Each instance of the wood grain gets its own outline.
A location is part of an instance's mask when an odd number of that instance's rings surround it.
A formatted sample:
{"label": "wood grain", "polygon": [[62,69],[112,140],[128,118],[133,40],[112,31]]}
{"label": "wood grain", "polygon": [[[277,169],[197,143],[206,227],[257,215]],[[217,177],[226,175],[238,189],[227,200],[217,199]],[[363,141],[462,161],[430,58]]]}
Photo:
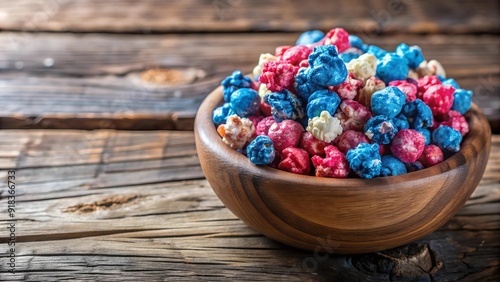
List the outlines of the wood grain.
{"label": "wood grain", "polygon": [[0,29],[32,32],[39,31],[107,32],[134,33],[169,32],[234,32],[269,31],[302,31],[310,29],[328,30],[335,26],[342,26],[351,31],[362,31],[376,33],[498,33],[500,24],[498,14],[500,9],[498,1],[490,0],[477,2],[472,0],[460,1],[444,1],[370,0],[366,1],[358,0],[348,2],[315,0],[306,2],[297,0],[290,1],[278,0],[263,1],[221,0],[170,1],[148,0],[138,2],[121,0],[103,2],[95,0],[55,0],[49,1],[19,0],[14,3],[4,3],[0,5],[1,16]]}
{"label": "wood grain", "polygon": [[[174,180],[152,184],[149,177],[168,173],[160,163],[175,159],[173,167],[186,168],[181,159],[194,154],[190,151],[194,146],[191,132],[122,132],[108,131],[1,130],[0,135],[1,179],[5,180],[6,169],[17,167],[19,193],[17,217],[18,234],[17,253],[18,270],[16,276],[6,273],[3,250],[0,256],[0,281],[18,281],[89,280],[122,281],[128,279],[155,281],[171,280],[182,281],[205,280],[342,281],[360,279],[367,281],[395,280],[400,281],[485,281],[497,279],[500,263],[497,238],[500,227],[500,178],[498,172],[500,164],[500,136],[493,136],[490,160],[480,184],[470,199],[457,215],[438,230],[412,244],[393,250],[357,256],[345,256],[302,251],[285,246],[260,235],[248,227],[223,206],[204,179],[194,180]],[[93,166],[101,158],[107,167],[104,171],[114,171],[113,184],[100,185]],[[151,171],[148,177],[138,178],[130,185],[124,185],[121,178],[142,169]],[[3,227],[6,223],[6,198],[0,200],[0,221]],[[92,179],[96,184],[90,187],[78,184],[79,179]],[[71,157],[73,150],[67,148],[80,148],[83,159]],[[6,237],[5,231],[0,231],[0,248],[4,249]],[[47,163],[53,163],[58,172],[47,172]],[[91,211],[81,211],[78,206],[88,206]],[[93,146],[81,146],[87,139]],[[110,142],[102,139],[109,139],[116,144],[110,147]],[[1,196],[6,196],[3,184]],[[200,167],[195,161],[192,167]]]}
{"label": "wood grain", "polygon": [[[194,116],[198,107],[207,94],[236,68],[249,73],[255,64],[260,53],[273,51],[276,46],[294,43],[298,34],[259,34],[133,35],[70,34],[33,34],[13,45],[10,33],[1,33],[0,38],[0,100],[7,101],[0,109],[0,128],[127,129],[139,130],[164,129],[175,129],[192,130]],[[454,77],[463,88],[475,91],[474,101],[479,104],[489,119],[495,132],[500,131],[500,59],[499,53],[500,39],[494,36],[450,36],[446,35],[416,36],[403,35],[375,37],[361,35],[366,42],[392,49],[401,42],[421,45],[426,57],[437,59],[447,68],[448,76]],[[170,70],[177,74],[177,80],[151,80],[151,70]],[[43,66],[48,57],[54,63],[49,67]]]}

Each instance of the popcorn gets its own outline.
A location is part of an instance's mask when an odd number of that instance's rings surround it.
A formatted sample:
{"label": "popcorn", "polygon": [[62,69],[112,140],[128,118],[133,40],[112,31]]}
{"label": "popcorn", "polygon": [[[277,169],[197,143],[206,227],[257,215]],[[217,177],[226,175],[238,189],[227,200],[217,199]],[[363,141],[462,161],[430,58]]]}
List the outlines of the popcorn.
{"label": "popcorn", "polygon": [[341,53],[351,47],[348,36],[350,35],[343,29],[341,28],[334,28],[327,33],[324,38],[324,45],[331,45],[329,44],[336,46],[339,53]]}
{"label": "popcorn", "polygon": [[373,115],[384,115],[390,118],[394,118],[396,116],[400,113],[405,102],[406,98],[404,94],[399,88],[393,86],[389,86],[385,88],[376,92],[372,95],[371,102],[371,107]]}
{"label": "popcorn", "polygon": [[304,45],[313,44],[319,41],[324,38],[324,34],[322,31],[318,30],[313,30],[311,31],[307,31],[301,34],[297,40],[296,43],[296,45]]}
{"label": "popcorn", "polygon": [[364,106],[357,102],[353,100],[344,100],[341,104],[340,102],[339,111],[334,115],[340,120],[343,130],[352,130],[361,131],[366,123],[372,116],[371,112]]}
{"label": "popcorn", "polygon": [[301,138],[303,131],[304,131],[302,125],[295,121],[291,120],[285,120],[281,122],[273,124],[268,131],[268,135],[273,143],[275,148],[278,152],[282,152],[285,148],[292,147],[297,147]]}
{"label": "popcorn", "polygon": [[218,126],[217,131],[222,138],[222,141],[234,149],[242,149],[249,140],[254,132],[255,129],[253,123],[247,118],[241,118],[236,115],[232,115],[227,118],[226,123]]}
{"label": "popcorn", "polygon": [[425,139],[423,135],[417,131],[410,129],[404,129],[399,131],[394,137],[393,141],[390,148],[394,156],[403,162],[408,163],[412,163],[419,159],[423,151],[425,144]]}
{"label": "popcorn", "polygon": [[300,119],[304,116],[304,109],[301,101],[294,94],[286,89],[280,92],[275,92],[268,94],[264,96],[264,102],[271,106],[271,113],[277,121],[281,121],[287,119],[295,120]]}
{"label": "popcorn", "polygon": [[321,156],[315,155],[311,158],[311,160],[315,168],[315,172],[316,176],[322,177],[339,178],[343,178],[347,177],[350,171],[349,165],[346,158],[343,153],[340,152],[338,148],[332,145],[330,145],[325,147],[325,151],[326,157],[322,158]]}
{"label": "popcorn", "polygon": [[256,135],[268,135],[269,130],[271,126],[277,123],[273,116],[269,116],[264,118],[255,126],[255,131]]}
{"label": "popcorn", "polygon": [[321,156],[325,155],[325,147],[329,145],[330,144],[320,140],[319,140],[315,137],[309,132],[307,131],[302,134],[302,137],[299,144],[299,147],[304,149],[305,150],[312,156],[316,155]]}
{"label": "popcorn", "polygon": [[442,77],[446,77],[446,73],[444,69],[440,63],[436,60],[432,60],[428,62],[424,60],[420,64],[416,70],[420,78],[421,77],[432,75],[437,75]]}
{"label": "popcorn", "polygon": [[340,135],[343,131],[338,118],[332,117],[328,111],[322,111],[319,117],[315,117],[311,119],[309,119],[308,126],[306,130],[318,139],[325,142],[329,143],[333,141],[336,137]]}
{"label": "popcorn", "polygon": [[444,151],[454,152],[458,152],[460,149],[460,144],[462,140],[462,136],[460,132],[448,126],[444,125],[440,125],[432,134],[432,139],[433,143],[437,145],[441,149]]}
{"label": "popcorn", "polygon": [[267,165],[273,162],[275,155],[275,150],[273,146],[273,143],[268,136],[261,135],[256,137],[246,148],[246,152],[249,159],[253,164],[260,165]]}
{"label": "popcorn", "polygon": [[400,57],[404,57],[408,62],[408,66],[412,69],[416,69],[424,60],[420,47],[416,46],[412,46],[410,47],[404,43],[402,43],[396,47],[396,52]]}
{"label": "popcorn", "polygon": [[300,68],[284,61],[269,61],[263,64],[262,73],[259,78],[259,81],[266,84],[267,89],[274,92],[279,92],[285,89],[292,90],[294,83],[294,77]]}
{"label": "popcorn", "polygon": [[355,78],[353,73],[349,73],[345,81],[345,82],[331,88],[339,95],[339,97],[343,100],[352,100],[357,96],[358,92],[361,87],[363,83],[362,81],[358,80]]}
{"label": "popcorn", "polygon": [[385,155],[381,157],[381,167],[380,176],[394,176],[407,173],[407,170],[405,165],[400,160],[393,156],[389,155]]}
{"label": "popcorn", "polygon": [[367,80],[366,81],[364,86],[360,89],[359,94],[356,100],[363,105],[370,109],[371,107],[371,99],[373,94],[377,91],[384,89],[386,86],[384,82],[380,80],[375,77],[372,77]]}
{"label": "popcorn", "polygon": [[287,171],[298,174],[308,174],[310,170],[310,164],[309,155],[304,149],[298,148],[290,147],[285,149],[284,149],[282,153],[282,157],[281,161],[278,166],[279,169]]}
{"label": "popcorn", "polygon": [[353,149],[349,150],[346,155],[348,161],[351,169],[358,175],[363,178],[369,179],[380,175],[381,169],[382,168],[381,161],[381,157],[379,153],[379,144],[374,144],[361,143]]}
{"label": "popcorn", "polygon": [[238,89],[243,88],[250,88],[252,83],[251,79],[247,77],[243,76],[243,75],[240,70],[235,70],[232,74],[232,75],[225,78],[221,83],[223,87],[223,89],[224,101],[229,102],[230,102],[230,97],[232,93]]}
{"label": "popcorn", "polygon": [[433,116],[430,107],[425,104],[422,100],[416,99],[415,101],[411,101],[404,104],[402,111],[402,113],[407,119],[411,128],[414,129],[431,127],[433,123]]}
{"label": "popcorn", "polygon": [[362,40],[357,36],[353,35],[349,35],[348,38],[349,42],[351,46],[358,49],[363,52],[366,52],[367,48],[368,50],[368,45],[364,44]]}
{"label": "popcorn", "polygon": [[258,65],[255,66],[252,73],[255,78],[258,78],[262,73],[262,68],[264,64],[271,61],[273,62],[277,60],[277,58],[273,55],[269,53],[265,53],[260,55]]}
{"label": "popcorn", "polygon": [[228,116],[233,115],[235,114],[231,107],[230,103],[223,103],[225,104],[219,107],[218,107],[213,111],[212,120],[215,125],[219,125],[225,123]]}
{"label": "popcorn", "polygon": [[364,132],[367,137],[371,140],[379,144],[389,144],[394,137],[398,130],[390,118],[386,116],[380,115],[372,118],[368,120],[364,127]]}
{"label": "popcorn", "polygon": [[412,83],[408,81],[408,79],[404,80],[399,80],[393,81],[389,83],[389,86],[394,86],[398,87],[405,95],[406,97],[405,102],[414,101],[417,97],[417,88],[418,90],[417,84]]}
{"label": "popcorn", "polygon": [[322,111],[328,111],[332,117],[334,115],[341,101],[338,95],[334,92],[323,89],[325,90],[320,90],[313,93],[309,98],[307,105],[307,117],[312,118],[319,116]]}
{"label": "popcorn", "polygon": [[336,47],[331,45],[326,45],[324,46],[316,46],[311,54],[310,54],[308,59],[310,71],[308,72],[309,76],[308,78],[314,83],[324,86],[334,86],[344,82],[347,76],[347,69],[345,64],[338,56]]}
{"label": "popcorn", "polygon": [[230,97],[230,102],[231,108],[238,116],[243,117],[247,117],[254,114],[260,109],[261,99],[257,91],[250,88],[240,88],[232,93]]}
{"label": "popcorn", "polygon": [[295,85],[294,85],[299,97],[300,98],[302,102],[307,103],[308,100],[311,94],[319,90],[325,89],[325,87],[315,83],[309,80],[310,73],[309,75],[310,69],[308,68],[300,68],[296,76],[295,77]]}
{"label": "popcorn", "polygon": [[438,146],[431,144],[426,146],[425,146],[422,154],[419,159],[419,160],[425,167],[429,167],[440,163],[444,160],[444,155],[441,149]]}
{"label": "popcorn", "polygon": [[453,104],[453,94],[455,90],[452,86],[446,85],[433,85],[426,90],[421,99],[429,106],[432,111],[434,115],[442,114],[448,112],[451,108]]}
{"label": "popcorn", "polygon": [[445,116],[445,118],[443,122],[441,122],[441,125],[445,125],[450,127],[460,132],[461,135],[464,136],[469,132],[469,126],[465,118],[459,112],[451,110]]}
{"label": "popcorn", "polygon": [[346,66],[348,71],[353,73],[355,77],[360,80],[365,81],[371,77],[375,76],[377,65],[377,59],[374,55],[370,54],[364,54],[355,59],[351,60]]}
{"label": "popcorn", "polygon": [[455,91],[453,95],[453,103],[451,109],[456,111],[462,114],[464,114],[471,108],[472,102],[472,98],[473,92],[469,90],[459,89],[455,89]]}
{"label": "popcorn", "polygon": [[304,60],[307,60],[309,55],[312,51],[312,48],[308,47],[304,45],[297,45],[293,47],[292,47],[284,52],[281,58],[282,60],[291,64],[297,66]]}
{"label": "popcorn", "polygon": [[376,75],[379,78],[387,84],[392,81],[397,80],[401,80],[406,79],[409,71],[408,62],[406,59],[399,56],[395,53],[386,53],[381,59],[380,57],[377,64]]}
{"label": "popcorn", "polygon": [[[370,143],[369,139],[368,138],[364,133],[357,131],[352,130],[348,130],[343,132],[339,139],[338,146],[339,150],[343,153],[347,153],[350,149],[354,149],[355,147],[361,143]],[[381,148],[383,148],[382,145]]]}

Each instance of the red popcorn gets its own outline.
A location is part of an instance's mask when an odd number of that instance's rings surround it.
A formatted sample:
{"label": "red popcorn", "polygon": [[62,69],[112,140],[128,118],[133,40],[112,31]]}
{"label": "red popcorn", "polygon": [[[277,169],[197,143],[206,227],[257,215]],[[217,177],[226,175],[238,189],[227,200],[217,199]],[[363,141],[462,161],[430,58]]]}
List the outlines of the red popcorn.
{"label": "red popcorn", "polygon": [[349,130],[362,131],[364,126],[369,119],[372,118],[372,114],[366,107],[359,103],[353,100],[343,100],[339,106],[339,109],[335,115],[340,121],[342,127],[344,131]]}
{"label": "red popcorn", "polygon": [[260,108],[259,108],[262,114],[267,117],[270,116],[271,116],[271,112],[272,108],[269,104],[265,103],[262,99],[261,103]]}
{"label": "red popcorn", "polygon": [[349,37],[349,34],[342,28],[335,28],[331,30],[330,30],[321,41],[325,45],[334,45],[338,48],[338,53],[341,53],[345,51],[351,47],[348,37]]}
{"label": "red popcorn", "polygon": [[340,152],[338,148],[332,145],[325,147],[326,158],[316,155],[311,158],[313,164],[316,169],[315,174],[319,177],[341,178],[345,178],[348,176],[350,169],[348,162],[344,154]]}
{"label": "red popcorn", "polygon": [[422,134],[415,130],[411,129],[403,129],[398,131],[392,141],[390,148],[393,155],[403,162],[408,163],[412,163],[419,159],[424,149],[425,143],[425,138]]}
{"label": "red popcorn", "polygon": [[289,49],[293,47],[294,46],[279,46],[275,48],[275,55],[276,57],[280,57],[283,56],[284,53]]}
{"label": "red popcorn", "polygon": [[304,129],[301,124],[295,121],[291,120],[283,120],[282,122],[273,124],[268,131],[268,136],[274,144],[276,151],[280,152],[289,147],[297,147],[301,138]]}
{"label": "red popcorn", "polygon": [[259,125],[257,124],[261,122],[260,121],[265,117],[261,116],[257,116],[253,115],[255,116],[249,116],[248,118],[253,124],[255,128],[255,130],[252,135],[251,138],[252,139],[253,139],[257,136],[260,134],[257,134],[256,126],[254,125]]}
{"label": "red popcorn", "polygon": [[312,48],[309,47],[304,45],[299,45],[292,47],[284,52],[281,59],[287,62],[296,66],[300,66],[301,62],[308,59],[309,54],[312,52]]}
{"label": "red popcorn", "polygon": [[339,140],[338,143],[338,147],[341,152],[345,154],[349,150],[355,148],[358,144],[362,142],[365,143],[370,143],[370,141],[366,135],[362,132],[351,130],[347,130],[341,135]]}
{"label": "red popcorn", "polygon": [[405,94],[406,98],[405,102],[413,101],[416,100],[417,96],[417,91],[418,89],[416,85],[405,80],[396,80],[398,81],[393,81],[389,83],[389,86],[395,86],[397,87]]}
{"label": "red popcorn", "polygon": [[345,81],[342,83],[338,85],[333,87],[328,88],[336,92],[342,100],[352,100],[357,96],[358,92],[361,87],[363,83],[363,81],[359,80],[357,80],[352,72],[349,72],[347,77]]}
{"label": "red popcorn", "polygon": [[324,148],[330,144],[320,140],[319,140],[312,135],[313,134],[307,131],[302,134],[302,137],[299,144],[299,147],[305,149],[311,156],[316,155],[323,155],[326,153],[325,152]]}
{"label": "red popcorn", "polygon": [[273,116],[269,116],[264,118],[256,125],[255,129],[255,133],[257,136],[260,135],[268,135],[268,132],[270,128],[272,125],[277,123]]}
{"label": "red popcorn", "polygon": [[281,161],[278,166],[278,170],[279,169],[287,171],[298,174],[308,174],[310,170],[310,165],[309,154],[304,149],[298,148],[290,147],[283,150],[281,154]]}
{"label": "red popcorn", "polygon": [[307,59],[304,60],[299,63],[299,67],[301,68],[305,68],[309,67],[309,63]]}
{"label": "red popcorn", "polygon": [[437,76],[433,75],[435,76],[425,76],[419,79],[418,80],[418,87],[417,98],[422,99],[423,94],[427,91],[428,88],[434,85],[441,85],[442,83]]}
{"label": "red popcorn", "polygon": [[422,96],[422,100],[429,106],[432,111],[434,115],[444,114],[450,110],[453,104],[453,93],[455,92],[455,88],[449,85],[444,85],[438,84],[440,85],[433,85],[428,88]]}
{"label": "red popcorn", "polygon": [[445,114],[444,121],[440,124],[442,125],[446,125],[460,132],[462,136],[465,136],[469,131],[469,126],[467,121],[464,116],[462,116],[459,112],[452,110]]}
{"label": "red popcorn", "polygon": [[444,160],[444,156],[443,152],[438,146],[431,144],[429,145],[424,147],[423,153],[422,154],[419,159],[419,160],[425,167],[429,167],[437,164],[442,162]]}
{"label": "red popcorn", "polygon": [[268,61],[263,65],[262,69],[262,73],[259,78],[259,81],[266,84],[267,89],[274,92],[279,92],[285,89],[289,90],[294,91],[294,78],[299,69],[299,67],[288,63],[283,61]]}

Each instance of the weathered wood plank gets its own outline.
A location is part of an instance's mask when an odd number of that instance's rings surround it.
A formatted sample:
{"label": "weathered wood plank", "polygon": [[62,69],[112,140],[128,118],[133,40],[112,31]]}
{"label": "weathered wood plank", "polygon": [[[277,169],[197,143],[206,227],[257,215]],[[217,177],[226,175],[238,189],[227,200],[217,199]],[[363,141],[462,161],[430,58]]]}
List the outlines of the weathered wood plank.
{"label": "weathered wood plank", "polygon": [[[294,43],[297,34],[271,34],[149,35],[43,34],[30,35],[21,45],[11,45],[9,34],[0,34],[0,98],[4,103],[0,110],[0,127],[4,128],[129,129],[137,130],[164,129],[192,129],[193,118],[199,105],[205,96],[236,68],[249,73],[255,64],[260,53],[273,51],[276,46]],[[397,35],[399,36],[363,37],[367,42],[391,49],[401,42],[421,45],[427,58],[437,59],[444,64],[450,77],[454,77],[462,87],[475,90],[475,102],[481,106],[490,120],[496,122],[495,130],[500,130],[500,38],[493,36],[417,36]]]}
{"label": "weathered wood plank", "polygon": [[343,26],[348,29],[367,32],[404,33],[466,33],[481,32],[494,33],[499,31],[498,1],[441,1],[375,0],[363,1],[359,0],[346,2],[338,1],[286,1],[280,0],[262,1],[222,0],[170,1],[150,0],[135,2],[119,0],[103,2],[95,0],[90,1],[80,0],[55,0],[49,1],[19,0],[14,3],[4,3],[0,5],[1,18],[0,29],[8,30],[29,31],[124,32],[148,33],[153,32],[191,32],[208,31],[212,32],[285,31],[300,31],[310,29],[320,29],[327,30],[335,26]]}
{"label": "weathered wood plank", "polygon": [[[5,231],[0,231],[0,281],[95,280],[122,281],[125,274],[128,279],[158,281],[166,279],[178,281],[206,280],[279,281],[350,281],[354,280],[373,281],[387,280],[400,281],[493,281],[499,278],[500,259],[498,255],[500,222],[500,161],[500,135],[493,136],[490,160],[482,181],[464,208],[441,229],[412,244],[393,250],[359,256],[342,256],[301,251],[282,245],[256,233],[224,208],[204,179],[168,181],[157,177],[168,173],[169,168],[199,167],[193,149],[192,133],[160,131],[140,132],[99,131],[1,130],[0,135],[0,180],[6,181],[6,169],[16,168],[17,183],[16,236],[16,275],[6,273],[8,266],[4,263],[7,238]],[[5,189],[3,184],[0,202],[0,222],[3,227],[7,224]],[[109,173],[116,174],[103,183],[100,176]],[[151,171],[143,177],[137,177],[136,171]],[[82,185],[81,178],[94,185]],[[71,157],[76,151],[81,158]],[[96,165],[102,168],[96,174]]]}

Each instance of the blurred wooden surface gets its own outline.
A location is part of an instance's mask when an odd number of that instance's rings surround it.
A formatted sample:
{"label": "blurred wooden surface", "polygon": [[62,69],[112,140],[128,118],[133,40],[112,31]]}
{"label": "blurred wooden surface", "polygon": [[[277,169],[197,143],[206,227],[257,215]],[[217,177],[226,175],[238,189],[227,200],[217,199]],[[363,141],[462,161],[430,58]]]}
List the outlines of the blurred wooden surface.
{"label": "blurred wooden surface", "polygon": [[[250,72],[262,52],[272,52],[277,45],[292,45],[301,31],[318,28],[326,31],[335,26],[343,26],[369,43],[392,49],[401,41],[422,46],[426,58],[439,60],[463,88],[474,90],[474,99],[488,116],[495,133],[500,132],[500,11],[499,1],[412,1],[408,0],[326,1],[279,1],[208,0],[174,1],[17,0],[0,2],[0,179],[0,267],[0,281],[52,281],[56,280],[125,281],[129,280],[160,281],[232,280],[295,281],[500,281],[499,233],[500,227],[500,137],[496,134],[487,170],[477,190],[460,213],[439,230],[414,243],[393,250],[357,256],[342,256],[300,251],[277,243],[256,233],[231,214],[218,200],[203,177],[194,147],[192,124],[199,102],[234,69]],[[16,276],[7,272],[7,174],[12,168],[17,172],[17,215]]]}

